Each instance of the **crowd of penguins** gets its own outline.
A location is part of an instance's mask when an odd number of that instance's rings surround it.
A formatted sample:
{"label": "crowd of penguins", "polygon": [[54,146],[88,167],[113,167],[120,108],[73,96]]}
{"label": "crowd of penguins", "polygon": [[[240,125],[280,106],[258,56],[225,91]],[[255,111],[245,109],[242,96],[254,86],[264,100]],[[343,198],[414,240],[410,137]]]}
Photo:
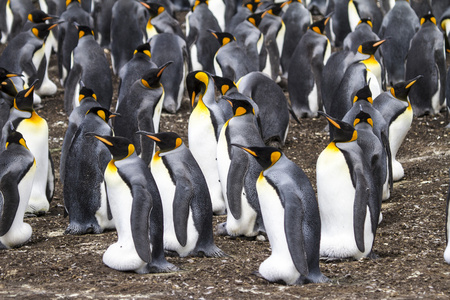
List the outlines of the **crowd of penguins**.
{"label": "crowd of penguins", "polygon": [[[0,20],[1,40],[6,46],[0,57],[0,250],[20,246],[30,239],[33,230],[23,219],[25,214],[39,215],[48,211],[55,184],[54,168],[48,147],[48,124],[34,110],[44,97],[56,94],[57,86],[47,75],[51,55],[57,55],[59,80],[64,89],[64,109],[68,116],[68,125],[61,150],[60,171],[65,211],[70,220],[65,234],[100,233],[107,229],[117,229],[118,240],[104,252],[103,261],[110,268],[141,273],[174,271],[178,268],[166,260],[165,254],[170,251],[182,257],[190,255],[218,257],[227,255],[214,244],[212,214],[226,214],[226,222],[218,225],[217,232],[222,235],[254,237],[265,232],[272,248],[271,255],[259,266],[259,274],[269,281],[290,284],[318,283],[329,281],[319,270],[319,257],[342,258],[377,257],[371,250],[381,219],[381,202],[389,198],[394,183],[405,175],[395,156],[411,125],[414,116],[431,115],[446,111],[445,91],[450,91],[446,78],[447,34],[450,30],[450,0],[330,0],[291,0],[279,3],[260,0],[196,0],[194,4],[181,0],[65,0],[0,0]],[[330,142],[320,155],[316,164],[317,196],[305,173],[282,153],[290,118],[319,117],[328,119]],[[177,113],[186,89],[192,109],[188,125],[188,148],[176,132],[158,132],[161,112]],[[117,105],[112,109],[112,73],[120,78]],[[173,16],[177,11],[188,11],[183,25]],[[279,82],[287,83],[288,101]],[[104,50],[111,52],[112,71]],[[443,255],[450,264],[450,249]]]}

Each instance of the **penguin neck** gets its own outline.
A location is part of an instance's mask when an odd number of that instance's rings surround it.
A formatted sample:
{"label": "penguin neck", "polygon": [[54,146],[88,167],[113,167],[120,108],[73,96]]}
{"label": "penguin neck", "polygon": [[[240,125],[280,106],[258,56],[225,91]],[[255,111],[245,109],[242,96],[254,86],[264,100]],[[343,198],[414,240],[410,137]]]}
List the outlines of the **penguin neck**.
{"label": "penguin neck", "polygon": [[158,34],[158,30],[156,28],[151,22],[153,18],[151,16],[148,21],[146,26],[147,40],[154,36]]}
{"label": "penguin neck", "polygon": [[180,145],[180,146],[170,150],[162,151],[160,150],[155,153],[154,157],[156,158],[160,158],[164,156],[180,152],[182,151],[183,147],[185,147],[184,144]]}

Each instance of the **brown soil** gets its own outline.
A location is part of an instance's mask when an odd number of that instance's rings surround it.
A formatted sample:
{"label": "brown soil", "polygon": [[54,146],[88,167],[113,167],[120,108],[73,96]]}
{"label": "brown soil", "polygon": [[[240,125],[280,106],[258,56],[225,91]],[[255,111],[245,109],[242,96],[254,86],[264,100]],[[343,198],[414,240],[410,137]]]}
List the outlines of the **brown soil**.
{"label": "brown soil", "polygon": [[[0,251],[0,298],[18,297],[30,299],[46,297],[53,298],[175,298],[179,299],[196,298],[308,298],[387,298],[391,297],[410,298],[447,298],[449,294],[450,266],[443,261],[443,252],[445,248],[445,201],[448,189],[450,158],[448,130],[443,127],[448,123],[444,115],[415,119],[411,129],[401,148],[398,156],[405,169],[406,177],[394,185],[394,191],[390,199],[382,204],[383,220],[378,229],[374,250],[380,257],[376,260],[364,259],[357,261],[341,260],[321,263],[321,271],[331,279],[330,283],[299,286],[288,286],[270,283],[254,274],[261,262],[270,255],[270,242],[215,236],[215,243],[230,256],[223,258],[186,258],[168,257],[170,261],[183,271],[166,274],[151,274],[143,275],[119,272],[108,268],[102,262],[102,255],[109,245],[116,241],[116,233],[112,231],[96,235],[71,236],[62,234],[68,224],[68,218],[63,218],[62,188],[58,178],[55,195],[49,213],[44,216],[25,219],[34,228],[30,242],[19,248]],[[284,153],[302,167],[315,187],[315,166],[318,156],[327,144],[328,136],[323,130],[326,124],[325,119],[302,119],[300,125],[292,121]],[[63,91],[60,87],[56,96],[43,99],[43,108],[37,112],[48,121],[50,132],[50,147],[55,163],[55,170],[59,169],[59,157],[64,133],[67,127],[67,117],[63,110]],[[177,115],[162,114],[161,131],[175,131],[187,141],[187,121],[191,111],[186,99]],[[56,66],[52,62],[50,72],[55,80]],[[223,217],[214,217],[214,224],[225,221]]]}

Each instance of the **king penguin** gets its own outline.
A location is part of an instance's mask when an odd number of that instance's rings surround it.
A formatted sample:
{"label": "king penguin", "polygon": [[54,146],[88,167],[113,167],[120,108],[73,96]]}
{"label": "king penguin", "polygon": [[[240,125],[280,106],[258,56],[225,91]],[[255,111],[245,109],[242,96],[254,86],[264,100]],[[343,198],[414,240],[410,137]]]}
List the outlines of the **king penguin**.
{"label": "king penguin", "polygon": [[413,119],[413,110],[408,98],[408,94],[411,88],[417,81],[424,76],[420,75],[410,80],[396,83],[390,90],[383,93],[374,99],[373,106],[383,115],[388,127],[387,133],[388,133],[391,156],[392,164],[392,176],[394,181],[398,181],[404,177],[404,170],[400,162],[396,158],[397,153],[407,134],[411,126]]}
{"label": "king penguin", "polygon": [[21,133],[26,141],[29,148],[36,160],[36,174],[26,212],[34,214],[43,214],[49,210],[49,203],[53,197],[54,185],[54,176],[53,163],[50,154],[48,144],[48,136],[49,134],[47,122],[37,114],[33,107],[33,96],[34,86],[31,87],[18,93],[14,101],[7,124],[3,128],[2,134],[1,147],[4,149],[8,135],[9,121],[13,124],[17,131]]}
{"label": "king penguin", "polygon": [[292,109],[297,118],[310,117],[317,117],[317,112],[323,109],[321,93],[322,89],[321,85],[322,81],[322,71],[327,62],[331,52],[331,46],[329,40],[324,34],[325,26],[329,20],[329,16],[310,25],[306,33],[304,34],[294,50],[288,71],[288,90]]}
{"label": "king penguin", "polygon": [[160,192],[164,215],[164,247],[166,251],[175,251],[181,257],[192,255],[204,255],[208,257],[221,257],[226,255],[214,243],[212,221],[212,207],[207,184],[203,174],[194,157],[178,135],[172,132],[152,133],[139,131],[140,134],[154,141],[160,150],[156,152],[151,162],[151,171]]}
{"label": "king penguin", "polygon": [[439,113],[445,104],[446,68],[445,46],[443,34],[437,27],[435,18],[432,14],[428,14],[420,18],[421,27],[412,38],[406,61],[405,79],[409,80],[419,75],[426,75],[412,87],[409,93],[409,98],[413,109],[414,115],[421,116],[430,114],[433,115]]}
{"label": "king penguin", "polygon": [[365,42],[369,41],[380,40],[378,36],[373,30],[373,24],[371,18],[362,18],[359,22],[355,29],[345,37],[343,44],[343,49],[352,51],[353,53],[357,52],[359,46]]}
{"label": "king penguin", "polygon": [[371,255],[380,213],[381,203],[375,196],[370,168],[364,158],[364,154],[357,142],[357,132],[352,125],[321,113],[326,117],[330,125],[330,132],[334,131],[334,139],[319,155],[316,168],[317,192],[321,223],[321,236],[320,255],[325,257],[338,258],[347,258],[351,257],[357,259]]}
{"label": "king penguin", "polygon": [[351,30],[354,31],[361,19],[371,18],[374,32],[378,32],[380,28],[383,18],[383,14],[375,1],[361,0],[350,0],[348,3],[348,19]]}
{"label": "king penguin", "polygon": [[122,100],[117,108],[117,112],[121,117],[114,119],[114,129],[115,135],[125,137],[129,139],[134,144],[136,153],[142,158],[148,166],[154,153],[154,142],[146,138],[135,133],[140,130],[144,131],[159,132],[159,126],[161,113],[165,96],[165,89],[161,82],[161,78],[164,71],[171,63],[170,61],[159,67],[150,69],[145,73],[143,77],[135,82],[130,88],[129,92]]}
{"label": "king penguin", "polygon": [[216,31],[221,31],[217,21],[208,6],[208,0],[197,0],[191,10],[186,16],[186,34],[187,48],[189,48],[192,67],[192,71],[202,70],[214,74],[214,58],[215,54],[220,47],[215,38],[206,30],[209,29]]}
{"label": "king penguin", "polygon": [[258,6],[259,0],[251,0],[249,1],[241,4],[243,5],[239,7],[238,6],[235,13],[230,19],[224,31],[230,33],[234,32],[235,27],[241,23],[241,22],[245,21],[247,17],[253,13],[255,13]]}
{"label": "king penguin", "polygon": [[104,180],[104,171],[111,158],[110,152],[104,144],[93,142],[92,136],[86,136],[87,133],[106,136],[113,134],[111,127],[107,123],[110,117],[114,116],[107,110],[101,107],[93,107],[86,114],[79,126],[73,137],[67,152],[64,163],[66,171],[59,176],[64,179],[63,192],[65,212],[65,216],[69,215],[69,224],[65,231],[65,234],[83,234],[92,233],[97,234],[101,233],[106,229],[114,229],[114,224],[107,203],[107,198]]}
{"label": "king penguin", "polygon": [[[217,162],[217,142],[219,138],[220,131],[225,121],[224,112],[215,100],[215,94],[214,81],[211,75],[202,71],[195,71],[188,74],[186,78],[186,86],[191,103],[194,108],[189,118],[188,127],[188,139],[191,152],[198,163],[204,175],[207,182],[211,200],[214,214],[225,214],[225,202],[219,177]],[[195,101],[198,94],[198,100],[195,106]]]}
{"label": "king penguin", "polygon": [[105,109],[109,109],[111,105],[113,89],[112,86],[112,77],[108,61],[103,50],[95,40],[93,31],[88,26],[78,25],[79,39],[78,44],[73,51],[73,56],[72,65],[65,85],[64,96],[64,106],[67,114],[70,115],[71,111],[79,104],[78,97],[79,99],[80,80],[87,86],[93,89],[98,98],[97,100]]}
{"label": "king penguin", "polygon": [[169,12],[165,8],[163,5],[154,2],[146,1],[147,2],[139,1],[147,10],[149,16],[146,27],[146,40],[150,39],[154,36],[160,33],[171,33],[177,35],[185,41],[186,38],[177,19],[171,16]]}
{"label": "king penguin", "polygon": [[250,144],[262,147],[265,146],[258,129],[255,124],[255,113],[252,105],[246,100],[246,96],[234,97],[225,96],[224,98],[232,105],[234,116],[226,122],[221,131],[218,142],[217,149],[217,162],[220,179],[227,209],[227,218],[226,222],[218,225],[218,233],[233,236],[244,236],[253,237],[264,231],[264,226],[261,214],[258,197],[255,186],[258,177],[262,167],[255,160],[251,159],[249,154],[244,152],[239,149],[232,147],[232,144]]}
{"label": "king penguin", "polygon": [[110,268],[121,271],[134,271],[138,273],[152,273],[177,271],[177,267],[167,261],[164,255],[163,234],[164,230],[162,205],[160,195],[154,179],[148,167],[136,154],[133,144],[127,139],[122,137],[100,136],[94,136],[107,146],[112,155],[112,160],[108,163],[104,174],[109,204],[117,232],[118,238],[117,242],[109,246],[103,256],[103,262]]}
{"label": "king penguin", "polygon": [[33,155],[27,146],[22,134],[14,130],[8,134],[6,142],[6,149],[0,153],[0,245],[0,249],[6,249],[23,244],[29,240],[32,234],[32,229],[30,225],[23,222],[24,213],[27,207],[32,187],[36,169],[36,164]]}
{"label": "king penguin", "polygon": [[310,182],[303,170],[285,156],[279,149],[268,147],[248,147],[240,145],[239,147],[252,155],[263,168],[256,183],[256,187],[261,207],[261,211],[272,251],[271,255],[259,266],[259,273],[267,280],[271,282],[283,281],[287,284],[321,283],[329,281],[327,277],[322,274],[319,267],[319,255],[321,228],[319,210],[314,191]]}

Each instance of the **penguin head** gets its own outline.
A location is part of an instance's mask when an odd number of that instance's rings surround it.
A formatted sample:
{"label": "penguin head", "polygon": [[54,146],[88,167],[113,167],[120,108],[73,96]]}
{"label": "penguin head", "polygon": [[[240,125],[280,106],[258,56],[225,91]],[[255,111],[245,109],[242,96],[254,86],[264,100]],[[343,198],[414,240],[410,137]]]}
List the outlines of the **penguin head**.
{"label": "penguin head", "polygon": [[91,114],[98,115],[96,116],[100,117],[103,121],[108,122],[109,119],[114,117],[118,115],[114,113],[113,113],[106,109],[102,107],[93,107],[87,111],[86,115]]}
{"label": "penguin head", "polygon": [[220,92],[223,95],[225,95],[229,90],[234,88],[237,89],[237,87],[233,80],[229,79],[229,78],[217,76],[213,76],[214,83],[216,87]]}
{"label": "penguin head", "polygon": [[246,98],[242,97],[234,97],[224,96],[223,99],[227,100],[230,104],[232,107],[234,116],[240,116],[248,113],[252,113],[255,114],[254,108],[251,104]]}
{"label": "penguin head", "polygon": [[331,17],[332,16],[328,16],[328,17],[322,19],[311,24],[308,28],[319,34],[324,35],[324,33],[326,25]]}
{"label": "penguin head", "polygon": [[134,55],[138,54],[139,53],[144,53],[142,54],[146,55],[151,58],[150,45],[149,43],[145,43],[136,47],[135,52],[134,50]]}
{"label": "penguin head", "polygon": [[275,3],[269,6],[264,12],[262,17],[263,17],[267,14],[270,14],[275,16],[279,16],[281,12],[283,7],[287,4],[288,4],[289,1],[287,1],[285,2]]}
{"label": "penguin head", "polygon": [[217,39],[221,46],[223,46],[231,42],[236,41],[235,37],[230,33],[226,32],[221,32],[215,31],[208,29],[209,32]]}
{"label": "penguin head", "polygon": [[386,40],[385,38],[384,40],[372,41],[368,41],[363,43],[359,46],[357,51],[362,54],[370,55],[374,55],[380,45],[384,43]]}
{"label": "penguin head", "polygon": [[78,5],[81,5],[81,0],[66,0],[66,6],[67,8],[70,4],[74,3],[78,3]]}
{"label": "penguin head", "polygon": [[1,83],[9,78],[14,77],[24,76],[23,75],[15,73],[10,72],[4,68],[0,67],[0,83]]}
{"label": "penguin head", "polygon": [[419,75],[414,78],[407,81],[397,83],[393,85],[390,90],[391,94],[396,98],[400,100],[407,101],[407,97],[411,88],[417,81],[423,77],[423,75]]}
{"label": "penguin head", "polygon": [[262,3],[259,0],[257,1],[249,1],[245,3],[242,4],[242,6],[246,8],[252,12],[252,13],[256,13],[255,12],[258,7],[259,3]]}
{"label": "penguin head", "polygon": [[357,91],[354,97],[353,102],[354,103],[359,100],[365,100],[373,104],[372,94],[368,84],[367,83],[364,87]]}
{"label": "penguin head", "polygon": [[257,161],[262,167],[265,170],[269,168],[275,164],[282,156],[282,152],[278,149],[274,147],[247,147],[242,145],[236,144],[230,144],[233,146],[238,147],[242,149],[250,154],[255,157]]}
{"label": "penguin head", "polygon": [[27,17],[30,22],[35,23],[45,23],[45,21],[54,19],[58,17],[51,16],[41,10],[37,9],[30,12]]}
{"label": "penguin head", "polygon": [[141,79],[141,82],[146,88],[153,89],[161,87],[161,85],[160,80],[164,70],[173,62],[169,61],[158,68],[152,68],[147,72],[145,73]]}
{"label": "penguin head", "polygon": [[32,86],[27,89],[25,89],[21,91],[19,91],[14,99],[13,105],[16,110],[22,111],[33,112],[33,105],[34,91],[35,85],[33,84]]}
{"label": "penguin head", "polygon": [[11,128],[6,141],[5,148],[7,149],[9,145],[13,144],[17,144],[22,146],[28,149],[26,142],[21,133],[15,130],[11,122]]}
{"label": "penguin head", "polygon": [[199,94],[201,98],[203,94],[205,94],[211,79],[211,75],[204,71],[195,71],[189,73],[186,78],[186,86],[188,93],[189,98],[190,96],[192,108],[194,106],[196,97]]}
{"label": "penguin head", "polygon": [[80,39],[85,36],[94,36],[94,32],[93,31],[90,27],[85,25],[75,24],[78,30],[78,34],[79,38]]}
{"label": "penguin head", "polygon": [[434,24],[434,25],[438,24],[436,23],[436,19],[434,15],[430,12],[428,12],[428,13],[421,17],[420,20],[420,24],[422,25],[428,22],[430,22]]}
{"label": "penguin head", "polygon": [[373,28],[373,24],[371,20],[371,18],[361,18],[359,22],[358,21],[358,25],[362,24],[366,24],[370,26],[372,28]]}
{"label": "penguin head", "polygon": [[96,100],[97,100],[97,97],[93,90],[84,86],[80,89],[79,96],[79,102],[87,98],[92,98]]}
{"label": "penguin head", "polygon": [[51,29],[52,29],[57,26],[58,26],[58,23],[53,24],[39,23],[41,24],[37,24],[32,27],[31,30],[34,35],[35,36],[40,39],[45,39],[48,35]]}
{"label": "penguin head", "polygon": [[102,136],[96,135],[92,133],[86,133],[87,136],[93,136],[99,140],[106,145],[113,157],[114,161],[122,160],[130,156],[135,153],[135,149],[134,145],[130,141],[130,140],[124,137],[114,136],[106,136],[108,135]]}
{"label": "penguin head", "polygon": [[334,118],[323,112],[319,111],[318,113],[326,118],[329,123],[330,130],[330,134],[334,137],[333,142],[351,142],[356,140],[357,138],[357,132],[352,125],[343,121]]}
{"label": "penguin head", "polygon": [[367,113],[361,108],[360,112],[355,116],[354,125],[355,126],[361,123],[366,123],[373,127],[373,119],[372,119],[370,114]]}
{"label": "penguin head", "polygon": [[191,9],[193,11],[200,5],[202,4],[206,4],[207,6],[209,5],[209,1],[207,0],[196,0],[194,4]]}
{"label": "penguin head", "polygon": [[146,2],[140,1],[141,4],[146,8],[149,13],[150,17],[151,18],[155,17],[164,12],[165,10],[164,6],[161,5],[156,3],[150,2]]}
{"label": "penguin head", "polygon": [[165,152],[173,150],[179,147],[183,144],[183,142],[179,135],[173,132],[168,132],[152,133],[144,131],[138,131],[137,134],[140,134],[145,136],[151,139],[156,142],[157,146],[160,148],[161,152]]}
{"label": "penguin head", "polygon": [[258,28],[262,20],[264,15],[265,15],[265,12],[261,12],[259,13],[254,13],[247,17],[246,20],[256,27],[257,28]]}

